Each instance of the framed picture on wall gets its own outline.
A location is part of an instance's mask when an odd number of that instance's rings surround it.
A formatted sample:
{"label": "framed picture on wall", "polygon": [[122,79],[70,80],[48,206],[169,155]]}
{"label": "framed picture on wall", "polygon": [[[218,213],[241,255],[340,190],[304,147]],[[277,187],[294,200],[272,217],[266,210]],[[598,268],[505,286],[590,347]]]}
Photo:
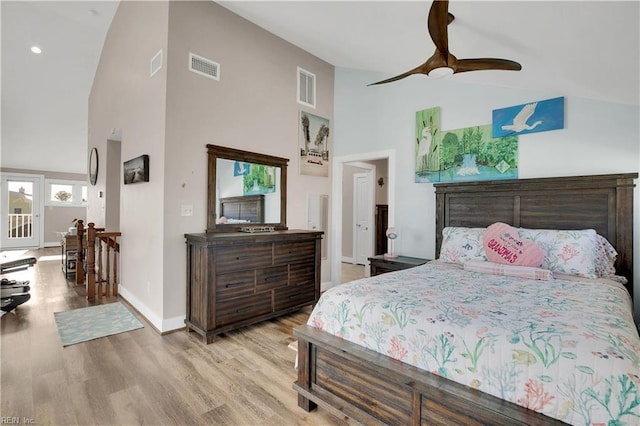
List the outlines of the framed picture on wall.
{"label": "framed picture on wall", "polygon": [[124,184],[129,184],[141,182],[149,182],[149,155],[142,155],[135,158],[124,162],[123,168],[124,178]]}
{"label": "framed picture on wall", "polygon": [[299,132],[300,168],[300,174],[316,176],[328,177],[329,173],[330,130],[329,120],[304,111],[300,111]]}

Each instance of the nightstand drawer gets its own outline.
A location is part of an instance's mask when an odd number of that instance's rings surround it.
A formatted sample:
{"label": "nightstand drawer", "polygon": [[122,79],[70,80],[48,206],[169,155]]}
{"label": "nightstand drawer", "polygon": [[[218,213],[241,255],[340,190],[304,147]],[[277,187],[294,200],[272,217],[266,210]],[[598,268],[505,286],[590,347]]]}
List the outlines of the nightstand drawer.
{"label": "nightstand drawer", "polygon": [[428,259],[400,256],[393,258],[387,258],[382,255],[378,255],[369,258],[371,269],[371,276],[379,275],[385,273],[406,269],[424,264],[428,262]]}

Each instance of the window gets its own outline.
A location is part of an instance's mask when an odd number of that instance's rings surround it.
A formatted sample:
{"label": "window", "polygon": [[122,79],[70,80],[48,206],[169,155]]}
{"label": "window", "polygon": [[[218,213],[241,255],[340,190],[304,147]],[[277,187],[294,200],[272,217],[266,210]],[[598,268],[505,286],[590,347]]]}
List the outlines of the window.
{"label": "window", "polygon": [[45,186],[46,190],[45,199],[45,205],[55,206],[58,205],[63,205],[84,206],[87,202],[87,196],[88,190],[86,182],[79,181],[55,180],[45,179]]}
{"label": "window", "polygon": [[315,74],[309,72],[299,67],[298,68],[298,102],[302,104],[310,107],[315,108],[315,99],[316,83],[315,85],[316,78]]}

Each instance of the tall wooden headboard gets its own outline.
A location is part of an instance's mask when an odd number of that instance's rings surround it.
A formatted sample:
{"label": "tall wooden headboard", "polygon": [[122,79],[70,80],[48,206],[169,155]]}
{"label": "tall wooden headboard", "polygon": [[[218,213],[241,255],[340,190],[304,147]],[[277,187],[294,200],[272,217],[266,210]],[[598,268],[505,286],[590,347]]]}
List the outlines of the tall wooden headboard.
{"label": "tall wooden headboard", "polygon": [[264,195],[250,195],[220,198],[220,214],[228,219],[232,219],[245,221],[253,223],[264,223],[265,219],[264,200]]}
{"label": "tall wooden headboard", "polygon": [[436,253],[439,258],[443,228],[449,226],[474,227],[486,227],[495,222],[503,222],[518,227],[541,229],[594,229],[609,240],[618,253],[616,264],[617,274],[628,278],[627,288],[633,297],[633,204],[634,180],[638,177],[637,173],[567,177],[449,183],[434,183],[436,195]]}

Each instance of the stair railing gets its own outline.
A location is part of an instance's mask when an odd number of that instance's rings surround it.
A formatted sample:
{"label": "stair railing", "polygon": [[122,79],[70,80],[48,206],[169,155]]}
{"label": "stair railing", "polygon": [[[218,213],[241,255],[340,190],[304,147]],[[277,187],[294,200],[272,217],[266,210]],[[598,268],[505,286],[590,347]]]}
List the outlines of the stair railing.
{"label": "stair railing", "polygon": [[[86,229],[80,219],[77,224],[78,234],[78,255],[76,279],[76,284],[86,284],[87,301],[95,301],[96,296],[118,296],[118,272],[120,245],[117,238],[121,237],[121,232],[105,232],[104,228],[96,228],[94,223],[89,223]],[[86,258],[84,251],[86,243]],[[84,273],[86,263],[86,278]]]}

